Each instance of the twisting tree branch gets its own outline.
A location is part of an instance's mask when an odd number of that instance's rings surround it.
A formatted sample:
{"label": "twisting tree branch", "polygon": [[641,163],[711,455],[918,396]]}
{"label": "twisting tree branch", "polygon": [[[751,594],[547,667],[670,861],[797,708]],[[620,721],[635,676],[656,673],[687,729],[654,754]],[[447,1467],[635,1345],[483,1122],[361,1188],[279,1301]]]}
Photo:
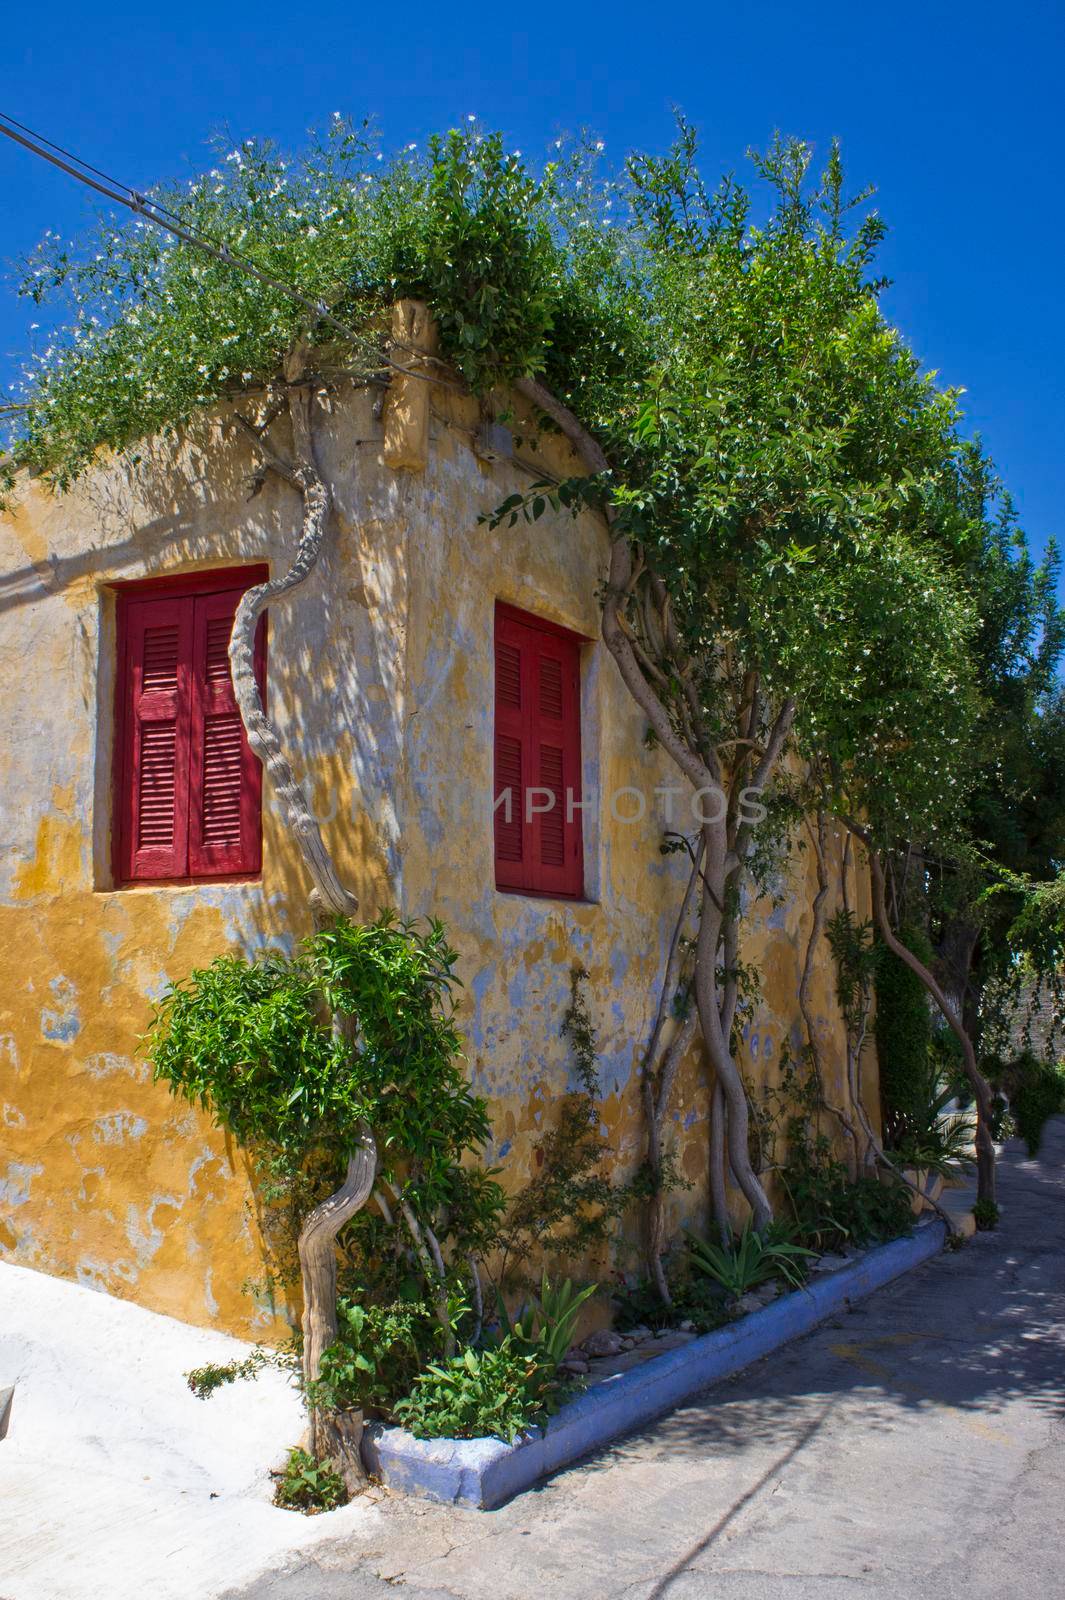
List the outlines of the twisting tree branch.
{"label": "twisting tree branch", "polygon": [[317,469],[311,425],[311,388],[298,382],[298,372],[291,371],[287,406],[291,417],[295,462],[287,464],[243,418],[237,420],[267,466],[299,490],[303,504],[303,523],[295,558],[286,572],[246,591],[238,606],[229,643],[229,657],[236,700],[251,747],[269,775],[288,827],[299,847],[312,880],[316,912],[322,915],[355,916],[359,900],[340,880],[306,796],[284,752],[276,728],[266,713],[254,670],[254,643],[258,620],[274,601],[298,587],[314,569],[323,547],[331,501],[330,491]]}

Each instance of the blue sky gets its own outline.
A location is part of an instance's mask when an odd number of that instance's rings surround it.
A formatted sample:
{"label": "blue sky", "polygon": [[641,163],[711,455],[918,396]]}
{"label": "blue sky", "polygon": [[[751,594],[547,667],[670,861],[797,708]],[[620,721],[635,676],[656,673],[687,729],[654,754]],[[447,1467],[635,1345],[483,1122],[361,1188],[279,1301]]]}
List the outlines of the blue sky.
{"label": "blue sky", "polygon": [[[631,147],[660,148],[672,137],[671,106],[678,105],[701,130],[707,172],[744,168],[746,147],[764,144],[776,129],[810,138],[821,151],[838,134],[853,183],[875,182],[890,231],[882,260],[894,282],[884,304],[927,366],[964,389],[969,428],[982,432],[1036,544],[1065,530],[1065,344],[1061,261],[1065,237],[1058,112],[1065,61],[1065,9],[1059,3],[839,5],[762,3],[522,7],[294,5],[105,6],[103,10],[56,0],[50,7],[12,6],[5,19],[0,107],[135,186],[187,174],[205,162],[204,139],[223,126],[237,139],[266,134],[291,145],[334,110],[376,116],[391,147],[476,114],[533,156],[562,131],[594,129],[617,160]],[[92,216],[92,196],[6,141],[0,141],[0,257],[10,263],[49,227],[74,232]],[[15,296],[9,272],[0,285],[0,376],[9,380],[29,342],[34,309]]]}

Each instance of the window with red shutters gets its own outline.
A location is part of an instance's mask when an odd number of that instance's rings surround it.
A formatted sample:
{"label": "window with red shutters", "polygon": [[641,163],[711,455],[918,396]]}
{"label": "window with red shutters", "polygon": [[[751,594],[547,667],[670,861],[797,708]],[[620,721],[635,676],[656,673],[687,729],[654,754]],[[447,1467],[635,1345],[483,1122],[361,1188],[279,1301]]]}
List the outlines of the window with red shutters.
{"label": "window with red shutters", "polygon": [[[244,590],[268,576],[265,566],[204,573],[125,586],[118,591],[118,667],[116,693],[115,789],[115,878],[120,882],[199,879],[256,874],[261,868],[261,766],[248,747],[230,678],[227,645],[237,604]],[[256,637],[255,668],[261,691],[265,693],[265,618]]]}
{"label": "window with red shutters", "polygon": [[496,887],[500,889],[575,898],[583,895],[583,850],[581,816],[580,687],[580,637],[499,602],[495,619],[495,693],[494,826]]}

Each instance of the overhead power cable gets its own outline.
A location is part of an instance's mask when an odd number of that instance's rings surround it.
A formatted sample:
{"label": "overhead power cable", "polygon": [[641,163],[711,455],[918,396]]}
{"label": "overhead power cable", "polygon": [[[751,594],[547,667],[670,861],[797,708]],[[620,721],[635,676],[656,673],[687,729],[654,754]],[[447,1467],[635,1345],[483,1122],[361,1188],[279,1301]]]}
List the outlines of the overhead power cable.
{"label": "overhead power cable", "polygon": [[[285,294],[357,345],[364,342],[364,336],[333,316],[325,302],[311,299],[294,286],[270,275],[224,245],[215,244],[192,229],[173,212],[139,191],[111,177],[0,111],[0,133],[93,190],[190,245],[255,278],[266,286]],[[413,376],[425,376],[410,371]]]}

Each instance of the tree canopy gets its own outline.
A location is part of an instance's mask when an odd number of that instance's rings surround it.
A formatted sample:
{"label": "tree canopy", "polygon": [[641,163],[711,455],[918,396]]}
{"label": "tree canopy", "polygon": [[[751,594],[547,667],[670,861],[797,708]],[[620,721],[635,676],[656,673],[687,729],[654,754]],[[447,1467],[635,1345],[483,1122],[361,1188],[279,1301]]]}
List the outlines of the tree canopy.
{"label": "tree canopy", "polygon": [[[68,321],[30,366],[7,469],[29,468],[63,489],[105,448],[135,455],[142,440],[217,404],[240,402],[269,466],[265,435],[284,409],[291,413],[311,548],[323,531],[328,496],[307,499],[314,473],[308,386],[384,381],[406,356],[390,339],[389,308],[398,297],[423,297],[440,328],[441,381],[464,380],[489,408],[506,413],[516,387],[584,456],[579,474],[485,509],[494,522],[590,504],[607,519],[612,556],[603,595],[603,636],[658,742],[694,787],[722,790],[726,808],[692,840],[703,883],[694,985],[703,1035],[727,1101],[732,1169],[762,1222],[764,1199],[746,1156],[746,1104],[730,1041],[737,1000],[742,889],[760,854],[740,796],[770,789],[790,748],[813,777],[816,805],[860,826],[872,850],[955,863],[1009,854],[1011,870],[1056,869],[1061,851],[1044,836],[1028,853],[1038,788],[1026,774],[1059,724],[1047,711],[1064,629],[1054,597],[1057,557],[1035,564],[984,455],[963,436],[957,393],[939,387],[885,316],[875,257],[885,229],[866,191],[849,197],[837,146],[816,172],[808,144],[780,137],[753,159],[753,183],[705,180],[694,132],[682,119],[667,155],[634,154],[610,173],[596,141],[561,142],[540,167],[473,123],[386,158],[371,130],[339,118],[295,160],[254,141],[223,153],[208,174],[151,197],[178,238],[141,216],[124,227],[107,218],[86,250],[49,237],[25,264],[22,289],[36,300],[65,297]],[[995,785],[1006,774],[1011,800],[998,808]]]}

